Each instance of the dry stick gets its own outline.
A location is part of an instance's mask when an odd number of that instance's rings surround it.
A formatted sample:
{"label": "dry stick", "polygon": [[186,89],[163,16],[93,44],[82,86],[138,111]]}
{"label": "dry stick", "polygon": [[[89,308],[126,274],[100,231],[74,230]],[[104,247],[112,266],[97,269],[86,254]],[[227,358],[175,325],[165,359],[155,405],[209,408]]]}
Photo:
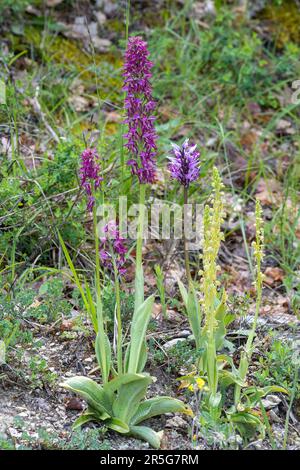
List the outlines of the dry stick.
{"label": "dry stick", "polygon": [[30,100],[31,104],[36,115],[39,116],[43,123],[45,127],[54,140],[58,143],[60,142],[60,138],[59,137],[47,121],[43,112],[40,104],[37,97],[38,92],[37,90],[35,97]]}

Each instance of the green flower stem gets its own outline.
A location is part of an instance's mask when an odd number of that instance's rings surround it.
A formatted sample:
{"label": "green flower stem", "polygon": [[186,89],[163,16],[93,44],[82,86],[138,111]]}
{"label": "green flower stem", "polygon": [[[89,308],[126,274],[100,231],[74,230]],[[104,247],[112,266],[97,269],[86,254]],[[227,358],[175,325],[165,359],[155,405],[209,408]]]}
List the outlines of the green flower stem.
{"label": "green flower stem", "polygon": [[117,357],[118,375],[122,375],[123,369],[122,362],[123,364],[122,355],[122,345],[123,341],[122,334],[122,326],[121,313],[121,309],[120,290],[119,275],[114,256],[113,255],[112,261],[113,259],[113,263],[115,282],[116,301],[117,321]]}
{"label": "green flower stem", "polygon": [[[192,280],[190,272],[189,258],[188,245],[188,240],[186,239],[185,232],[184,235],[184,251],[185,265],[186,275],[189,287],[192,281]],[[186,187],[184,187],[184,206],[185,208],[188,203],[188,188]]]}
{"label": "green flower stem", "polygon": [[144,228],[145,218],[145,206],[146,184],[140,184],[139,203],[138,231],[137,235],[136,256],[136,263],[135,286],[135,311],[144,301],[144,281],[142,261],[143,232]]}
{"label": "green flower stem", "polygon": [[[256,267],[257,271],[256,282],[255,281],[257,295],[256,300],[256,306],[254,318],[251,330],[248,337],[245,348],[241,355],[239,370],[239,375],[241,380],[244,381],[246,377],[251,359],[253,347],[253,343],[262,299],[263,277],[261,270],[261,262],[263,258],[263,246],[264,240],[262,214],[261,206],[258,200],[256,202],[256,240],[254,243],[254,252],[256,260]],[[241,393],[241,387],[237,384],[235,388],[235,405],[239,404]]]}
{"label": "green flower stem", "polygon": [[[262,279],[257,286],[257,293],[256,306],[254,318],[251,330],[248,337],[244,350],[241,355],[240,363],[239,368],[239,375],[242,381],[244,381],[246,377],[251,359],[252,353],[252,347],[256,329],[257,325],[258,316],[259,314],[262,296]],[[241,392],[241,386],[237,384],[235,388],[235,405],[237,405],[240,400]],[[259,273],[260,275],[260,266],[258,266]]]}
{"label": "green flower stem", "polygon": [[[106,357],[105,345],[104,336],[105,338],[104,323],[102,305],[101,293],[100,274],[100,261],[99,244],[99,240],[97,226],[97,215],[96,206],[94,203],[93,210],[93,224],[95,247],[95,263],[96,267],[95,269],[96,295],[97,315],[98,333],[102,339],[100,342],[102,361],[103,367],[106,362],[104,358]],[[107,374],[105,370],[102,370],[102,374],[103,382],[106,383],[107,381]]]}

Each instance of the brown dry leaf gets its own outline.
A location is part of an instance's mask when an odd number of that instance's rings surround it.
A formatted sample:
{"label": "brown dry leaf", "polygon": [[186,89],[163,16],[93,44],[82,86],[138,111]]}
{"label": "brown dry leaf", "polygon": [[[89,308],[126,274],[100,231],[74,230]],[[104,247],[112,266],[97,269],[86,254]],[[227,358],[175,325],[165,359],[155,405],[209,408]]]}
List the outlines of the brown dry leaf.
{"label": "brown dry leaf", "polygon": [[266,182],[265,179],[261,178],[258,183],[256,191],[256,196],[260,201],[264,205],[279,205],[282,200],[282,190],[280,182],[274,179],[268,179]]}
{"label": "brown dry leaf", "polygon": [[275,267],[267,267],[264,273],[265,276],[264,283],[270,286],[272,286],[277,283],[282,281],[284,277],[284,272],[281,268]]}
{"label": "brown dry leaf", "polygon": [[243,148],[249,150],[253,149],[257,143],[259,138],[259,132],[254,129],[249,129],[248,131],[244,133],[241,137],[241,141],[240,141]]}
{"label": "brown dry leaf", "polygon": [[153,305],[152,312],[152,317],[155,319],[159,319],[161,316],[162,309],[162,305],[158,303],[155,302]]}
{"label": "brown dry leaf", "polygon": [[148,287],[156,287],[157,284],[156,277],[151,267],[146,267],[144,274],[145,282]]}
{"label": "brown dry leaf", "polygon": [[122,122],[123,119],[121,115],[118,113],[114,111],[106,113],[105,118],[106,116],[106,122],[109,123],[118,123]]}
{"label": "brown dry leaf", "polygon": [[248,102],[247,108],[253,117],[261,114],[262,110],[260,105],[258,103],[254,102],[250,102],[249,104]]}
{"label": "brown dry leaf", "polygon": [[160,107],[160,116],[163,122],[168,122],[173,119],[177,119],[175,118],[178,117],[178,112],[168,104],[166,104]]}

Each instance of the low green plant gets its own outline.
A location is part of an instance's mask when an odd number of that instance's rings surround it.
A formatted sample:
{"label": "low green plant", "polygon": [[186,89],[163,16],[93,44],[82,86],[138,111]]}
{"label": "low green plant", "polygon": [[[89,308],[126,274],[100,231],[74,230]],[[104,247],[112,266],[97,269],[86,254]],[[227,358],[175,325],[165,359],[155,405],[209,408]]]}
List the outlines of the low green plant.
{"label": "low green plant", "polygon": [[43,358],[38,355],[35,355],[31,357],[28,365],[29,369],[29,375],[30,387],[35,389],[38,388],[43,388],[45,383],[49,386],[53,385],[56,381],[58,377],[56,372],[51,372],[48,365],[47,361]]}
{"label": "low green plant", "polygon": [[[200,418],[205,422],[208,429],[215,433],[221,423],[229,423],[232,428],[247,439],[258,429],[264,435],[264,424],[256,410],[260,405],[261,398],[272,392],[288,393],[286,389],[276,384],[258,388],[247,384],[246,379],[253,350],[253,344],[262,296],[262,288],[263,276],[261,272],[261,263],[263,255],[263,231],[262,212],[259,201],[256,202],[256,240],[254,244],[254,254],[256,261],[256,275],[255,284],[257,293],[256,308],[252,326],[248,335],[245,347],[242,351],[238,369],[231,357],[223,353],[226,342],[227,327],[234,318],[227,310],[225,290],[220,291],[217,275],[218,270],[217,259],[220,243],[223,237],[221,233],[221,226],[223,214],[222,191],[222,183],[216,167],[213,171],[213,183],[212,208],[206,205],[204,211],[204,221],[203,266],[201,288],[202,298],[200,302],[195,286],[191,283],[188,291],[180,281],[179,286],[195,341],[197,350],[201,352],[200,360],[196,363],[196,373],[207,380],[207,385],[202,394]],[[234,386],[234,403],[226,407],[229,389]],[[192,373],[189,380],[194,381],[195,373]]]}
{"label": "low green plant", "polygon": [[[293,384],[295,372],[295,367],[293,361],[293,344],[291,340],[282,341],[277,337],[272,337],[271,335],[272,341],[270,348],[262,355],[258,359],[257,369],[253,374],[258,385],[258,386],[263,387],[273,385],[280,383],[283,387],[291,392],[293,388]],[[300,385],[298,382],[296,389],[296,399],[300,398]]]}

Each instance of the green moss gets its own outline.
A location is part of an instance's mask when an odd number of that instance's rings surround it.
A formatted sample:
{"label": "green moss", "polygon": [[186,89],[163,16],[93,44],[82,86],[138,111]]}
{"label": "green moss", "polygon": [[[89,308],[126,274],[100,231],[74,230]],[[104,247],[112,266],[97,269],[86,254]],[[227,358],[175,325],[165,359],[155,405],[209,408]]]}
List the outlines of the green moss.
{"label": "green moss", "polygon": [[96,94],[95,87],[97,82],[101,100],[102,99],[119,103],[122,98],[120,92],[122,85],[122,78],[119,72],[122,64],[120,55],[116,53],[111,52],[100,54],[91,55],[83,50],[79,42],[65,38],[59,35],[55,37],[49,36],[43,38],[40,28],[26,27],[24,31],[24,36],[20,37],[11,35],[12,46],[16,53],[26,49],[30,46],[34,48],[35,56],[49,65],[53,63],[62,67],[62,71],[71,72],[85,83],[85,87],[92,94]]}
{"label": "green moss", "polygon": [[261,13],[260,17],[269,23],[270,30],[274,38],[277,47],[281,48],[288,42],[292,42],[300,44],[300,10],[295,1],[293,0],[286,0],[280,5],[268,5]]}

